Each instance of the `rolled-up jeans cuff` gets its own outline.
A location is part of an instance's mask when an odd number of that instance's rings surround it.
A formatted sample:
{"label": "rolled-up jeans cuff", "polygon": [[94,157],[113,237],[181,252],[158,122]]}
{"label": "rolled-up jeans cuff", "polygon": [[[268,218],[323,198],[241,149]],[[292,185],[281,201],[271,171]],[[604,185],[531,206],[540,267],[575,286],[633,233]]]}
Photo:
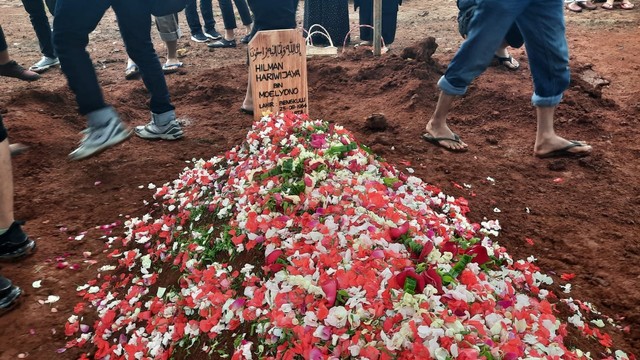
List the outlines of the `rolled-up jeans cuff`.
{"label": "rolled-up jeans cuff", "polygon": [[118,115],[114,108],[110,106],[107,106],[91,112],[87,113],[88,126],[95,129],[100,128],[106,126],[111,118],[118,118]]}
{"label": "rolled-up jeans cuff", "polygon": [[160,35],[161,40],[165,41],[174,41],[178,40],[182,36],[181,31],[178,22],[177,14],[171,14],[164,16],[156,17],[155,19],[157,28]]}
{"label": "rolled-up jeans cuff", "polygon": [[554,107],[558,105],[562,99],[563,98],[563,94],[562,93],[558,95],[554,96],[546,97],[542,97],[534,93],[531,99],[532,103],[533,106],[538,107]]}
{"label": "rolled-up jeans cuff", "polygon": [[166,126],[172,121],[176,120],[176,115],[174,110],[171,110],[160,114],[152,113],[152,119],[153,123],[159,126]]}
{"label": "rolled-up jeans cuff", "polygon": [[467,90],[467,86],[460,88],[461,87],[456,87],[450,84],[445,77],[446,76],[442,76],[439,80],[437,84],[440,89],[445,93],[449,95],[461,96],[465,94]]}
{"label": "rolled-up jeans cuff", "polygon": [[181,33],[179,28],[176,32],[168,33],[160,33],[160,39],[165,42],[172,41],[176,41],[181,37]]}

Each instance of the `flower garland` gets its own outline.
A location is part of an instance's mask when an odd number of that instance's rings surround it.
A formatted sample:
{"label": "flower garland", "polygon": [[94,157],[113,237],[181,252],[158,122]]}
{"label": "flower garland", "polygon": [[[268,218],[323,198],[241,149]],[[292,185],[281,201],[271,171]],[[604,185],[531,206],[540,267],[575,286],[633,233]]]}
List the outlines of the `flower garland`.
{"label": "flower garland", "polygon": [[[438,189],[381,161],[342,127],[303,116],[282,114],[265,117],[254,124],[244,143],[215,159],[195,161],[177,180],[156,189],[155,198],[160,202],[161,214],[127,220],[123,245],[109,254],[119,265],[102,267],[98,278],[77,289],[85,301],[78,304],[66,325],[66,336],[75,336],[66,347],[93,345],[93,354],[83,354],[83,358],[110,359],[168,359],[178,351],[200,350],[217,357],[284,359],[364,358],[369,359],[448,359],[589,358],[588,354],[563,344],[568,325],[554,316],[553,295],[541,286],[553,282],[530,261],[514,261],[494,239],[501,228],[496,220],[470,224],[466,216],[468,202],[445,195]],[[97,320],[89,327],[84,317],[97,312]],[[631,356],[616,350],[615,359],[635,359]],[[233,338],[232,349],[225,348],[222,338]],[[579,316],[571,322],[588,329]]]}

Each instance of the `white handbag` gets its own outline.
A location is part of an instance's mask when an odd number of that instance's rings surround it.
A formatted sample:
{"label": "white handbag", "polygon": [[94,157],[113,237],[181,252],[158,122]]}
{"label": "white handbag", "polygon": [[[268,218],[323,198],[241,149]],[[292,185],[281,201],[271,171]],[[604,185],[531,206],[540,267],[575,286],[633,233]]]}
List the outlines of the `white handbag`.
{"label": "white handbag", "polygon": [[[323,56],[337,56],[337,47],[335,47],[331,38],[328,32],[322,25],[318,24],[313,24],[307,32],[307,37],[305,38],[306,46],[306,53],[308,57],[316,55]],[[314,35],[321,35],[325,37],[329,42],[329,46],[317,46],[313,45],[312,36]],[[314,30],[317,26],[320,30]]]}

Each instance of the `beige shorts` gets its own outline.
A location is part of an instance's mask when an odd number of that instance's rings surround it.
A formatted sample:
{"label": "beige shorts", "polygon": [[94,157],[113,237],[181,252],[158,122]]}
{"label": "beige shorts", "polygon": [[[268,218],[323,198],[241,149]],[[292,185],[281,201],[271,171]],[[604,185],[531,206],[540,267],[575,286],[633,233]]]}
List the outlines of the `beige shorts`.
{"label": "beige shorts", "polygon": [[160,38],[164,41],[173,41],[178,40],[181,36],[181,31],[178,22],[178,14],[172,14],[164,16],[155,17],[156,26],[160,35]]}

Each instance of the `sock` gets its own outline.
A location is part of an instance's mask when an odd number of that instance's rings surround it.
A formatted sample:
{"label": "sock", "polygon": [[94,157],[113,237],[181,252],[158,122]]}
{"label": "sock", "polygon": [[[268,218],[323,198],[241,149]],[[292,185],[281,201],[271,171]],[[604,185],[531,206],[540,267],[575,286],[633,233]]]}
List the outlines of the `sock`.
{"label": "sock", "polygon": [[10,228],[0,228],[0,235],[2,235],[6,233],[9,229]]}

